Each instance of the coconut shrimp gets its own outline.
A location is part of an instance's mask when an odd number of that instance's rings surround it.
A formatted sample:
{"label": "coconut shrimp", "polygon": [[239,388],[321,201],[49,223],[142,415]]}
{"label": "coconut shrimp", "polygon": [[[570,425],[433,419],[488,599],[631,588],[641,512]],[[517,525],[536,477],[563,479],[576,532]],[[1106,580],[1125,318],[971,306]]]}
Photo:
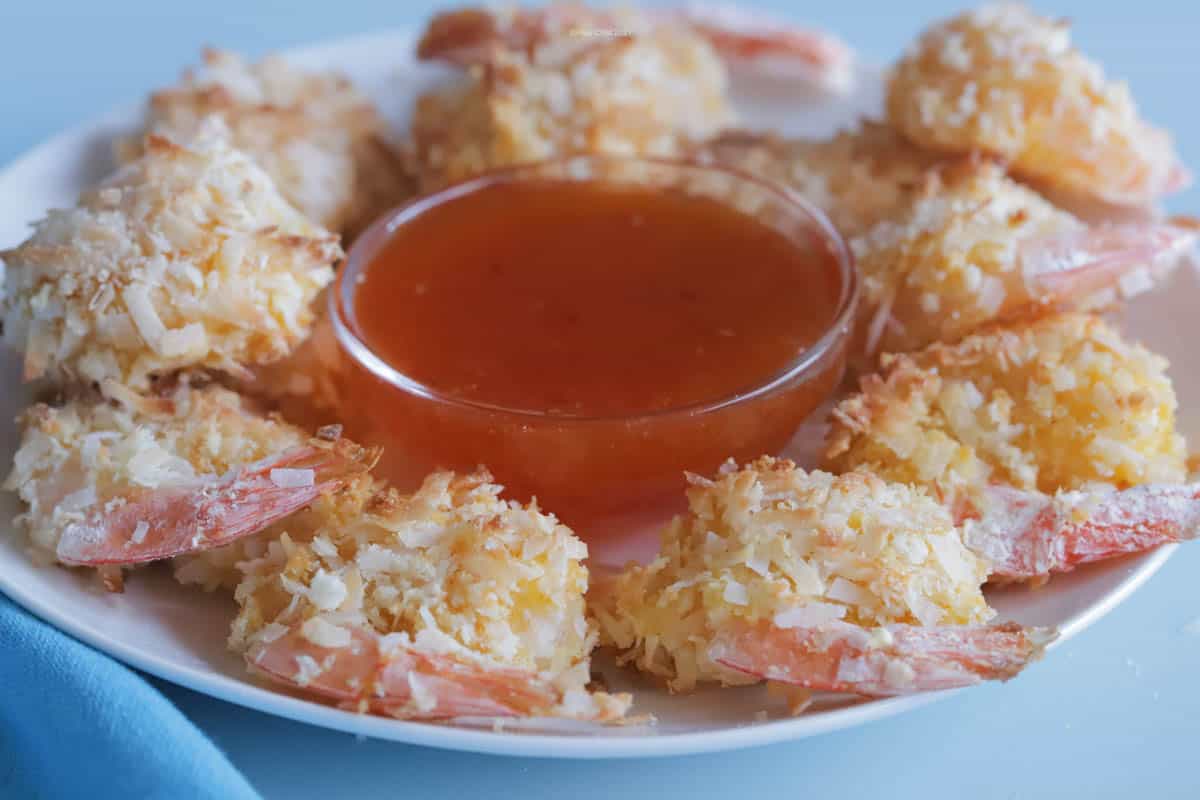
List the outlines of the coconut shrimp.
{"label": "coconut shrimp", "polygon": [[1150,221],[1087,225],[1006,177],[999,165],[970,159],[931,170],[900,211],[850,242],[863,279],[859,354],[869,361],[880,352],[908,352],[935,342],[954,342],[991,321],[1032,316],[1049,308],[1097,309],[1150,288],[1169,269],[1180,263],[1195,243],[1195,232],[1188,228]]}
{"label": "coconut shrimp", "polygon": [[191,140],[180,143],[154,133],[146,138],[144,154],[93,189],[83,192],[75,209],[50,211],[28,240],[2,255],[6,264],[6,292],[3,302],[6,342],[24,355],[24,379],[47,378],[58,384],[118,385],[146,393],[154,378],[185,369],[207,369],[245,376],[248,367],[280,359],[308,335],[313,320],[312,301],[333,276],[333,264],[343,256],[336,237],[307,219],[286,202],[268,175],[247,156],[232,147],[226,125],[210,116]]}
{"label": "coconut shrimp", "polygon": [[281,523],[262,557],[242,563],[244,578],[235,591],[240,611],[233,624],[229,644],[257,674],[355,710],[411,719],[439,719],[464,716],[556,716],[595,720],[620,719],[629,704],[628,696],[589,691],[589,656],[597,636],[584,615],[584,593],[587,589],[586,546],[551,515],[500,498],[500,488],[484,470],[467,476],[444,473],[432,474],[415,494],[404,497],[392,489],[360,482],[357,489],[325,501],[315,532],[304,530],[305,544],[291,538],[292,520]]}
{"label": "coconut shrimp", "polygon": [[1071,45],[1067,24],[1041,17],[1019,4],[992,4],[960,15],[930,28],[893,69],[887,91],[887,116],[892,125],[915,143],[933,150],[986,153],[1006,160],[1017,175],[1072,193],[1123,206],[1147,206],[1163,195],[1184,187],[1191,180],[1177,158],[1168,134],[1142,121],[1126,85],[1106,80],[1100,68]]}
{"label": "coconut shrimp", "polygon": [[658,16],[636,11],[595,11],[579,5],[558,3],[543,9],[506,12],[470,9],[435,16],[418,46],[418,57],[468,66],[465,82],[424,95],[416,104],[412,126],[412,167],[425,191],[499,167],[583,151],[618,155],[679,156],[688,141],[706,139],[733,121],[723,55],[735,53],[778,61],[781,53],[793,53],[792,64],[819,64],[818,75],[848,74],[849,54],[831,40],[813,33],[721,26],[712,15],[694,15],[695,24],[683,24],[681,15]]}
{"label": "coconut shrimp", "polygon": [[653,35],[665,31],[685,31],[708,42],[720,59],[735,67],[795,80],[834,92],[847,91],[853,80],[854,54],[850,47],[829,33],[798,27],[770,16],[729,5],[695,4],[680,8],[652,9],[592,9],[579,2],[554,2],[542,8],[466,8],[439,14],[432,19],[417,47],[418,57],[467,66],[488,61],[500,50],[523,52],[535,57],[545,46],[575,39],[577,43],[595,45],[607,40]]}
{"label": "coconut shrimp", "polygon": [[830,140],[787,139],[774,134],[745,131],[728,131],[694,146],[688,155],[699,160],[736,168],[788,187],[825,212],[836,228],[848,238],[865,232],[877,223],[896,215],[908,204],[915,188],[923,184],[928,170],[944,159],[913,146],[885,125],[863,120],[854,131],[843,131]]}
{"label": "coconut shrimp", "polygon": [[[1070,509],[1140,496],[1109,492],[1142,486],[1179,484],[1187,475],[1185,445],[1175,426],[1176,398],[1162,358],[1127,340],[1099,317],[1067,312],[978,333],[954,345],[936,344],[916,354],[884,357],[882,373],[863,378],[859,391],[834,408],[824,465],[835,472],[863,468],[890,480],[924,486],[954,510],[956,519],[988,524],[994,519],[1011,528],[1014,515],[1032,523],[1040,518],[1071,518]],[[1132,539],[1126,551],[1141,549]],[[1143,524],[1153,525],[1149,510]]]}
{"label": "coconut shrimp", "polygon": [[689,513],[676,519],[662,532],[660,556],[647,565],[631,565],[602,589],[590,609],[600,625],[602,643],[618,648],[622,660],[664,680],[673,691],[689,691],[702,681],[741,686],[767,679],[810,689],[888,696],[1011,678],[1040,654],[1054,632],[997,622],[980,589],[990,570],[986,561],[967,549],[946,508],[918,488],[888,482],[863,471],[841,475],[801,470],[789,461],[763,458],[740,469],[730,462],[713,480],[690,476]]}
{"label": "coconut shrimp", "polygon": [[[127,566],[215,548],[257,532],[340,487],[370,467],[374,455],[340,438],[334,430],[311,440],[302,430],[251,409],[239,395],[214,385],[196,388],[183,383],[163,395],[145,396],[127,393],[120,402],[97,396],[76,396],[57,406],[38,404],[27,410],[21,418],[22,437],[5,489],[17,492],[28,508],[18,519],[37,557],[70,566]],[[202,575],[199,566],[188,570],[195,581],[212,587],[225,580]]]}
{"label": "coconut shrimp", "polygon": [[[383,210],[402,201],[411,192],[399,152],[390,144],[386,125],[374,106],[340,74],[302,72],[275,55],[251,64],[232,52],[209,50],[204,52],[202,69],[186,72],[178,85],[152,93],[148,105],[147,131],[178,140],[189,140],[209,116],[218,116],[229,126],[233,145],[249,155],[272,177],[282,195],[303,214],[329,230],[352,236]],[[119,153],[126,158],[136,157],[143,151],[139,140],[123,144]]]}

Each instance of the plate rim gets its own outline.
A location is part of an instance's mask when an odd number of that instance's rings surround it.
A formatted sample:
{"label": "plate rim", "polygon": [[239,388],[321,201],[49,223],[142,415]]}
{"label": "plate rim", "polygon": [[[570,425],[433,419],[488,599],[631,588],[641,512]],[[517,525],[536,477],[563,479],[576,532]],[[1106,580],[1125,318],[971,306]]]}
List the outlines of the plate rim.
{"label": "plate rim", "polygon": [[[952,696],[961,689],[867,701],[807,717],[803,716],[711,730],[643,736],[589,736],[478,729],[435,723],[407,721],[354,713],[266,688],[258,683],[184,665],[105,635],[61,612],[46,599],[25,590],[20,583],[0,569],[0,592],[46,623],[97,650],[137,670],[220,701],[316,727],[412,745],[492,755],[563,759],[654,758],[730,751],[807,738],[898,715]],[[1059,626],[1059,636],[1052,649],[1086,629],[1124,602],[1165,564],[1179,545],[1169,544],[1135,557],[1137,564],[1105,596]],[[17,155],[0,170],[0,186],[42,156],[43,152],[64,146],[71,138],[83,138],[104,127],[126,122],[137,115],[143,101],[131,101],[66,128]],[[280,55],[301,61],[323,58],[326,50],[347,50],[374,40],[413,41],[415,28],[402,27],[334,38],[277,50]]]}
{"label": "plate rim", "polygon": [[[809,717],[802,716],[715,730],[640,737],[596,737],[482,730],[358,714],[268,689],[251,681],[181,665],[106,636],[57,611],[46,599],[31,595],[0,570],[0,591],[48,624],[138,670],[218,700],[314,726],[401,743],[486,754],[546,758],[593,759],[656,757],[722,752],[806,738],[889,717],[956,695],[961,689],[868,701]],[[1048,649],[1052,649],[1085,630],[1131,596],[1165,564],[1179,546],[1170,543],[1146,554],[1129,574],[1101,600],[1059,627],[1060,636]]]}

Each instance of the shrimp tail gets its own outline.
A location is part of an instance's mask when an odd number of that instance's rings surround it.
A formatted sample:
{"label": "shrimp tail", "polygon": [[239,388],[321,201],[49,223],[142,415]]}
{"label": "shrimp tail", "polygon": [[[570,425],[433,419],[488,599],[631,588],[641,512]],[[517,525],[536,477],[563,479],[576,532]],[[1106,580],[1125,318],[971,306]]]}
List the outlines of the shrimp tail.
{"label": "shrimp tail", "polygon": [[1051,303],[1079,299],[1115,287],[1121,296],[1129,297],[1152,287],[1161,276],[1178,264],[1194,247],[1198,235],[1195,230],[1177,224],[1148,222],[1098,225],[1069,233],[1035,237],[1020,244],[1020,256],[1029,296]]}
{"label": "shrimp tail", "polygon": [[1018,674],[1027,664],[1040,657],[1046,645],[1058,635],[1053,629],[1025,628],[1015,623],[976,626],[958,625],[930,626],[894,624],[872,629],[843,622],[833,622],[814,627],[779,627],[767,622],[730,627],[716,638],[708,655],[725,667],[768,680],[815,690],[852,693],[869,696],[892,696],[962,687],[988,680],[1006,680]]}
{"label": "shrimp tail", "polygon": [[1141,551],[1163,544],[1193,539],[1200,535],[1200,484],[1149,484],[1124,490],[1091,490],[1064,492],[1052,495],[1000,486],[989,487],[978,509],[979,517],[963,522],[965,545],[992,563],[993,577],[1009,580],[1024,580],[1072,570],[1079,565]]}
{"label": "shrimp tail", "polygon": [[[830,34],[791,25],[731,6],[698,4],[685,7],[647,10],[644,18],[651,28],[670,27],[686,29],[706,40],[723,60],[762,74],[800,80],[828,91],[844,92],[852,86],[855,60],[852,48]],[[504,11],[480,8],[465,8],[434,16],[417,46],[417,58],[464,66],[489,62],[497,49],[530,53],[546,41],[565,36],[598,42],[644,33],[640,30],[628,31],[625,18],[619,13],[590,9],[579,4],[557,2],[541,8]]]}
{"label": "shrimp tail", "polygon": [[855,54],[852,48],[840,39],[826,32],[794,25],[732,5],[698,3],[662,13],[668,18],[676,20],[707,40],[726,62],[763,76],[797,80],[832,93],[844,93],[852,88],[854,80]]}
{"label": "shrimp tail", "polygon": [[348,634],[348,639],[331,646],[316,645],[305,633],[304,625],[290,627],[279,636],[261,638],[246,651],[245,659],[251,669],[279,683],[331,700],[350,710],[380,713],[403,719],[435,720],[462,717],[518,717],[550,714],[561,701],[560,693],[550,682],[533,671],[497,666],[464,656],[421,649],[404,634],[381,635],[364,627],[339,628],[340,635]]}
{"label": "shrimp tail", "polygon": [[187,486],[148,490],[114,507],[101,507],[65,528],[57,546],[57,559],[64,564],[75,566],[132,565],[222,546],[261,530],[308,505],[322,495],[336,490],[370,469],[379,453],[342,440],[331,443],[317,440],[244,467],[217,479],[203,480]]}

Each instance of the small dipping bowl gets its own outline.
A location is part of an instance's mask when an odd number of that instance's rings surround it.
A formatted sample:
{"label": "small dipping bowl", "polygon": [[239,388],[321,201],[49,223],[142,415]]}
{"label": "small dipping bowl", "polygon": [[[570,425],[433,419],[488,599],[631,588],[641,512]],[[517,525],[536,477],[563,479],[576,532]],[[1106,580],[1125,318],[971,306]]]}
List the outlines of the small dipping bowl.
{"label": "small dipping bowl", "polygon": [[[462,471],[485,465],[513,498],[526,501],[535,496],[540,505],[589,538],[605,536],[617,526],[660,521],[683,507],[687,472],[709,477],[729,458],[742,462],[783,451],[802,424],[830,396],[844,376],[858,281],[848,249],[823,214],[792,192],[771,183],[732,170],[686,162],[595,156],[578,156],[487,173],[387,213],[356,240],[330,294],[330,319],[340,353],[332,370],[346,432],[360,442],[384,447],[379,473],[406,491],[415,487],[429,472],[442,468]],[[824,332],[780,369],[719,399],[630,414],[575,415],[551,410],[505,407],[450,395],[405,374],[369,345],[356,315],[357,290],[387,242],[424,214],[504,182],[603,182],[609,186],[674,191],[721,201],[784,236],[790,244],[837,277],[836,300]],[[753,271],[753,263],[730,263],[730,270]]]}

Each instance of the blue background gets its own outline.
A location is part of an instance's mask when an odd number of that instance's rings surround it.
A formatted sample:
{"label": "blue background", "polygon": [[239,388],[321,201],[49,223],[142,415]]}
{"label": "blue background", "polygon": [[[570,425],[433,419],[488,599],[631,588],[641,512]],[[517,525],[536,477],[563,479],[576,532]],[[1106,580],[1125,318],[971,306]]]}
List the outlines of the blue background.
{"label": "blue background", "polygon": [[[731,793],[764,797],[1011,798],[1058,797],[1200,797],[1197,747],[1200,742],[1200,692],[1196,687],[1200,634],[1184,631],[1200,614],[1197,580],[1200,546],[1185,547],[1134,598],[1011,684],[981,687],[901,717],[820,738],[736,753],[664,760],[608,762],[535,761],[466,755],[363,740],[262,715],[161,683],[160,689],[218,743],[267,798],[451,796],[725,798]],[[0,163],[8,162],[43,138],[172,81],[206,43],[253,53],[359,32],[421,22],[434,3],[342,0],[334,3],[138,0],[0,0]],[[1192,2],[1045,2],[1040,10],[1075,19],[1075,38],[1113,74],[1129,79],[1147,117],[1174,130],[1186,161],[1200,165],[1200,113],[1196,101],[1200,75],[1200,6]],[[761,3],[765,8],[828,26],[853,42],[867,59],[890,62],[925,23],[955,10],[956,2],[839,2],[813,4]],[[1173,210],[1200,212],[1200,190],[1176,197]]]}

